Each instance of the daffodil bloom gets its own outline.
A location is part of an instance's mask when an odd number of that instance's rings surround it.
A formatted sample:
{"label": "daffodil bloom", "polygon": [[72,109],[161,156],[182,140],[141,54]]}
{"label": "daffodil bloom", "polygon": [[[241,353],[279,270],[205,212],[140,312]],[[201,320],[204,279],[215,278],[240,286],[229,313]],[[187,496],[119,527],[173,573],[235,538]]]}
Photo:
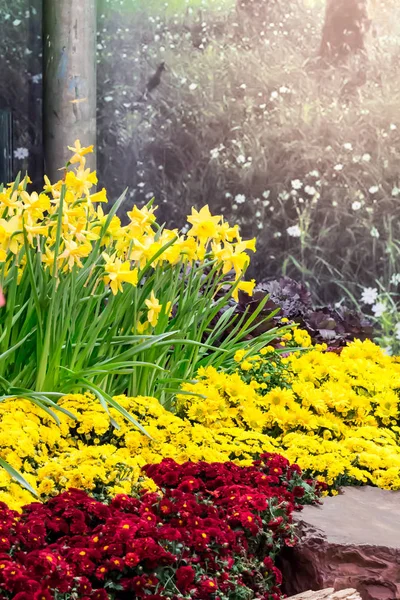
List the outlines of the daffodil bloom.
{"label": "daffodil bloom", "polygon": [[198,211],[192,207],[192,214],[186,219],[192,226],[188,233],[189,236],[197,237],[200,240],[215,239],[219,237],[221,216],[212,216],[207,204]]}
{"label": "daffodil bloom", "polygon": [[252,281],[241,281],[234,290],[232,294],[232,296],[238,303],[238,293],[239,291],[243,291],[251,297],[253,294],[254,288],[256,284],[254,279],[250,280]]}
{"label": "daffodil bloom", "polygon": [[[129,256],[130,259],[136,261],[142,269],[150,259],[151,260],[161,249],[162,245],[160,241],[155,241],[154,237],[149,235],[143,238],[142,241],[137,240],[133,240],[133,249],[130,251]],[[162,259],[162,255],[152,262],[153,267]]]}
{"label": "daffodil bloom", "polygon": [[13,192],[11,188],[8,189],[0,193],[0,206],[8,209],[9,214],[13,214],[20,208],[22,204],[19,198],[17,191]]}
{"label": "daffodil bloom", "polygon": [[253,238],[249,240],[241,240],[240,237],[238,241],[235,245],[235,251],[239,253],[248,250],[250,250],[254,252],[256,251],[256,240],[257,239]]}
{"label": "daffodil bloom", "polygon": [[42,254],[42,263],[47,266],[47,268],[51,271],[53,267],[55,258],[54,253],[48,246],[47,247],[46,245],[44,254]]}
{"label": "daffodil bloom", "polygon": [[[112,239],[120,238],[123,234],[123,229],[121,226],[121,220],[115,215],[114,215],[108,225],[107,231],[103,232],[103,238],[102,243],[105,245],[110,243]],[[92,225],[91,230],[99,236],[103,227],[109,215],[105,215],[103,210],[101,206],[98,206],[96,212],[96,218]]]}
{"label": "daffodil bloom", "polygon": [[36,192],[32,192],[32,194],[28,194],[25,190],[20,193],[20,197],[23,202],[23,210],[27,212],[34,218],[41,218],[44,212],[48,211],[50,208],[50,200],[48,196],[44,193],[38,194]]}
{"label": "daffodil bloom", "polygon": [[148,309],[148,313],[147,318],[149,323],[154,327],[155,327],[158,321],[159,314],[162,310],[162,306],[159,301],[156,297],[153,290],[149,299],[145,299],[145,303]]}
{"label": "daffodil bloom", "polygon": [[104,188],[101,190],[91,195],[90,196],[90,201],[93,203],[97,203],[102,202],[106,203],[108,202],[106,189]]}
{"label": "daffodil bloom", "polygon": [[86,219],[85,222],[77,222],[76,225],[69,223],[67,225],[68,234],[75,239],[81,243],[85,243],[87,241],[93,241],[98,239],[99,235],[92,231],[87,230],[84,228],[87,224]]}
{"label": "daffodil bloom", "polygon": [[17,254],[20,248],[23,243],[22,224],[22,220],[20,216],[16,215],[8,219],[0,219],[0,246],[5,250],[11,250],[12,254]]}
{"label": "daffodil bloom", "polygon": [[79,244],[73,240],[64,239],[64,251],[57,257],[61,260],[63,259],[67,261],[65,269],[71,270],[76,263],[79,267],[83,266],[80,258],[87,257],[90,253],[92,249],[92,245],[88,242],[87,243]]}
{"label": "daffodil bloom", "polygon": [[50,193],[53,197],[54,198],[59,198],[60,194],[61,184],[62,182],[60,181],[55,184],[51,184],[51,183],[49,179],[45,174],[44,179],[45,184],[43,188],[45,192],[46,193]]}
{"label": "daffodil bloom", "polygon": [[79,168],[76,173],[72,171],[68,171],[65,181],[67,186],[79,197],[89,197],[90,193],[90,189],[98,182],[96,172],[92,172],[88,169]]}
{"label": "daffodil bloom", "polygon": [[165,314],[169,316],[170,318],[172,315],[172,303],[173,302],[169,301],[165,304]]}
{"label": "daffodil bloom", "polygon": [[104,278],[105,283],[110,285],[113,294],[116,295],[118,291],[123,291],[122,283],[126,282],[134,286],[136,286],[138,282],[138,269],[131,269],[130,261],[123,261],[116,256],[116,254],[110,257],[107,253],[103,253],[102,255],[105,261],[104,270],[107,274]]}
{"label": "daffodil bloom", "polygon": [[214,255],[223,263],[222,270],[223,274],[226,274],[234,269],[237,279],[245,271],[250,261],[249,257],[243,250],[243,245],[233,244],[226,242],[223,247],[219,244],[213,244],[212,248]]}
{"label": "daffodil bloom", "polygon": [[156,221],[156,217],[154,213],[158,206],[151,207],[150,209],[145,206],[140,209],[135,205],[127,214],[133,226],[137,225],[143,233],[147,231],[152,231],[151,227]]}
{"label": "daffodil bloom", "polygon": [[232,242],[240,239],[239,233],[239,229],[238,225],[231,227],[227,222],[223,222],[220,227],[219,232],[219,236],[218,241],[225,241]]}
{"label": "daffodil bloom", "polygon": [[33,238],[34,236],[45,235],[45,237],[48,233],[48,229],[49,229],[47,225],[42,225],[39,224],[35,225],[25,225],[24,228],[27,233],[27,239],[32,246],[33,242]]}
{"label": "daffodil bloom", "polygon": [[68,146],[69,150],[74,153],[72,157],[69,162],[72,164],[80,163],[81,165],[84,164],[83,157],[88,154],[93,152],[94,147],[93,145],[86,147],[82,147],[82,146],[79,140],[76,140],[74,146]]}
{"label": "daffodil bloom", "polygon": [[143,323],[139,320],[136,324],[136,326],[132,328],[132,333],[144,334],[149,327],[150,327],[150,323],[147,321]]}

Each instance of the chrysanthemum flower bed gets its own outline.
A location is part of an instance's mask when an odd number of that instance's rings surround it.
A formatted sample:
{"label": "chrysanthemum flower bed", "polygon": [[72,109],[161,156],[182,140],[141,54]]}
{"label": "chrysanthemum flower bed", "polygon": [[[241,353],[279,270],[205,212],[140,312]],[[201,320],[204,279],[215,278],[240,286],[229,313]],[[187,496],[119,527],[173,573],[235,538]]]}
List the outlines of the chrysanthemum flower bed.
{"label": "chrysanthemum flower bed", "polygon": [[[400,364],[397,358],[385,356],[377,346],[368,341],[351,343],[340,355],[313,349],[303,354],[282,359],[271,348],[240,361],[236,373],[219,372],[211,367],[199,371],[197,383],[187,384],[178,400],[177,415],[165,410],[156,399],[147,397],[117,398],[119,404],[137,418],[151,437],[145,435],[112,408],[111,415],[118,427],[111,426],[109,416],[93,395],[69,395],[60,400],[60,407],[76,415],[77,422],[62,413],[60,427],[38,407],[25,400],[11,400],[0,404],[0,456],[21,472],[44,500],[71,487],[84,489],[105,499],[120,493],[131,493],[140,486],[154,491],[154,484],[140,472],[143,465],[157,463],[163,458],[173,458],[180,463],[188,460],[214,462],[233,461],[240,465],[248,465],[263,452],[278,452],[299,465],[311,477],[317,477],[328,484],[333,493],[342,485],[369,483],[387,489],[400,489],[400,438],[399,415]],[[0,500],[17,509],[34,497],[14,482],[5,471],[0,471]],[[279,377],[286,387],[271,387],[266,382]],[[199,395],[185,395],[188,391]]]}
{"label": "chrysanthemum flower bed", "polygon": [[84,600],[127,600],[134,597],[152,600],[192,598],[202,600],[209,598],[224,600],[250,599],[280,600],[281,574],[273,563],[278,551],[286,545],[292,546],[296,542],[291,513],[303,504],[317,502],[320,486],[302,478],[300,470],[278,455],[265,455],[250,467],[239,467],[231,463],[186,463],[180,466],[171,460],[145,467],[145,473],[160,487],[157,493],[145,492],[137,498],[119,494],[107,505],[79,490],[69,490],[43,504],[35,503],[25,507],[21,515],[10,510],[5,504],[0,505],[0,598],[18,600],[69,600],[73,598]]}
{"label": "chrysanthemum flower bed", "polygon": [[[276,441],[278,450],[290,460],[298,463],[302,469],[327,482],[333,492],[343,485],[368,483],[386,489],[400,489],[400,363],[398,357],[389,357],[376,345],[369,340],[362,342],[357,340],[343,349],[340,355],[329,351],[322,345],[303,353],[295,353],[282,360],[270,347],[257,354],[246,356],[241,352],[237,353],[238,368],[235,374],[218,373],[212,367],[202,371],[198,383],[183,385],[186,391],[207,397],[207,402],[196,396],[184,396],[180,398],[180,415],[218,430],[234,427],[265,434]],[[248,382],[247,390],[237,384],[242,378]],[[271,388],[270,382],[279,380],[280,386]]]}

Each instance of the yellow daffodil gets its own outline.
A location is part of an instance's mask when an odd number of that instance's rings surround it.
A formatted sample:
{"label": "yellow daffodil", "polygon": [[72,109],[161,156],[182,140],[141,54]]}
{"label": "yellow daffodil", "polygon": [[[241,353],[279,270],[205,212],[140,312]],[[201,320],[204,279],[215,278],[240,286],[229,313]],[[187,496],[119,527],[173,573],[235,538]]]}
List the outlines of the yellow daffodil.
{"label": "yellow daffodil", "polygon": [[159,315],[162,309],[162,306],[159,301],[156,297],[153,290],[150,295],[150,298],[145,300],[145,304],[148,309],[148,313],[147,318],[148,322],[154,327],[156,326],[158,321]]}
{"label": "yellow daffodil", "polygon": [[251,297],[253,294],[254,288],[256,284],[255,280],[254,279],[250,281],[240,281],[239,283],[233,291],[232,296],[238,303],[238,295],[239,291],[243,291]]}
{"label": "yellow daffodil", "polygon": [[83,157],[88,154],[93,152],[95,146],[91,145],[87,147],[82,147],[82,146],[79,140],[76,140],[74,146],[68,146],[68,148],[73,154],[69,162],[72,164],[80,163],[81,165],[84,164]]}
{"label": "yellow daffodil", "polygon": [[110,256],[106,253],[103,253],[103,257],[105,261],[104,270],[106,274],[104,278],[105,283],[110,285],[113,294],[116,295],[118,291],[122,292],[123,290],[122,283],[128,283],[134,286],[136,286],[138,282],[138,271],[136,268],[132,269],[129,261],[123,261],[115,256],[117,255]]}
{"label": "yellow daffodil", "polygon": [[93,203],[97,203],[101,202],[106,203],[108,202],[106,189],[102,188],[100,191],[90,195],[90,201]]}
{"label": "yellow daffodil", "polygon": [[65,260],[66,262],[65,269],[72,270],[75,264],[80,267],[83,267],[82,263],[80,259],[89,255],[92,249],[91,243],[86,242],[79,244],[75,241],[71,239],[64,239],[64,248],[63,252],[59,255],[58,259],[61,261]]}
{"label": "yellow daffodil", "polygon": [[219,235],[220,229],[221,216],[212,216],[207,204],[198,211],[192,207],[192,214],[186,218],[187,220],[192,226],[187,235],[196,237],[200,240],[216,239]]}

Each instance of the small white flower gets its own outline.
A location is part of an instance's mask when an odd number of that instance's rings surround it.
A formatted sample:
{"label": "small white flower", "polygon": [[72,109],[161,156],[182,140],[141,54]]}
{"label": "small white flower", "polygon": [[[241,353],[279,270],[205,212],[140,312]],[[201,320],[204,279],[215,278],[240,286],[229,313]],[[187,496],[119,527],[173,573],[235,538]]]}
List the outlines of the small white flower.
{"label": "small white flower", "polygon": [[290,89],[285,86],[281,86],[279,89],[279,93],[284,94],[286,94],[290,92]]}
{"label": "small white flower", "polygon": [[378,192],[379,190],[379,186],[377,185],[373,186],[372,185],[369,189],[369,192],[372,194],[374,194]]}
{"label": "small white flower", "polygon": [[333,207],[337,207],[338,206],[338,202],[334,200],[333,202],[332,200],[332,205]]}
{"label": "small white flower", "polygon": [[294,237],[301,237],[301,230],[298,224],[290,227],[286,230],[289,236]]}
{"label": "small white flower", "polygon": [[22,147],[18,147],[14,152],[14,157],[19,160],[23,160],[29,156],[29,152],[27,148]]}
{"label": "small white flower", "polygon": [[339,164],[341,163],[334,165],[334,170],[337,172],[342,171],[344,167],[343,164]]}
{"label": "small white flower", "polygon": [[390,130],[394,131],[395,129],[396,131],[397,127],[395,124],[391,123],[390,126]]}
{"label": "small white flower", "polygon": [[277,99],[279,95],[277,91],[273,91],[270,95],[270,99],[273,100]]}
{"label": "small white flower", "polygon": [[13,21],[13,25],[16,27],[20,25],[22,21],[18,19],[16,19]]}
{"label": "small white flower", "polygon": [[284,201],[288,200],[290,198],[290,194],[286,191],[284,191],[279,194],[279,198]]}
{"label": "small white flower", "polygon": [[244,83],[239,86],[241,88],[239,89],[245,90],[247,87],[248,86]]}
{"label": "small white flower", "polygon": [[137,187],[141,189],[145,187],[145,183],[143,182],[141,182],[137,184]]}
{"label": "small white flower", "polygon": [[270,205],[270,201],[268,200],[263,200],[262,203],[264,207],[268,207]]}
{"label": "small white flower", "polygon": [[108,103],[113,101],[113,96],[106,96],[105,98],[104,96],[104,101]]}
{"label": "small white flower", "polygon": [[400,273],[395,273],[397,274],[393,274],[391,278],[390,283],[394,285],[399,285],[400,283]]}
{"label": "small white flower", "polygon": [[191,83],[189,86],[189,90],[192,91],[196,90],[198,86],[199,85],[195,83]]}
{"label": "small white flower", "polygon": [[298,179],[296,179],[291,181],[291,185],[294,190],[299,190],[301,189],[303,185],[301,181]]}
{"label": "small white flower", "polygon": [[236,159],[237,163],[240,164],[244,164],[246,161],[246,157],[243,155],[239,155]]}
{"label": "small white flower", "polygon": [[375,238],[379,238],[380,236],[379,232],[376,227],[373,226],[370,231],[370,235]]}
{"label": "small white flower", "polygon": [[400,341],[400,322],[397,322],[394,328],[394,334],[396,338],[396,339]]}
{"label": "small white flower", "polygon": [[373,305],[376,301],[378,296],[378,292],[377,288],[372,288],[368,287],[363,289],[363,291],[361,295],[361,301],[366,304]]}
{"label": "small white flower", "polygon": [[348,151],[351,151],[353,148],[352,144],[349,142],[343,144],[343,148]]}
{"label": "small white flower", "polygon": [[400,188],[396,186],[392,189],[391,195],[392,194],[393,197],[398,197],[396,196],[400,195]]}
{"label": "small white flower", "polygon": [[246,196],[243,194],[239,194],[235,196],[234,201],[237,204],[243,204],[246,200]]}
{"label": "small white flower", "polygon": [[225,198],[230,199],[228,198],[232,198],[232,194],[230,192],[226,192],[225,194]]}
{"label": "small white flower", "polygon": [[362,206],[362,203],[358,201],[354,201],[352,204],[352,209],[355,211],[359,210]]}
{"label": "small white flower", "polygon": [[381,302],[377,302],[373,307],[372,305],[372,311],[377,318],[381,317],[386,311],[386,307],[385,303]]}
{"label": "small white flower", "polygon": [[262,195],[264,199],[268,199],[270,195],[271,191],[270,193],[270,190],[265,190],[262,194]]}
{"label": "small white flower", "polygon": [[390,345],[383,348],[382,349],[383,353],[388,356],[392,356],[393,354],[393,350],[391,346]]}
{"label": "small white flower", "polygon": [[308,174],[312,177],[318,178],[319,177],[319,173],[318,170],[314,170],[312,171]]}
{"label": "small white flower", "polygon": [[257,224],[257,228],[259,229],[263,229],[263,224],[262,222],[258,222]]}
{"label": "small white flower", "polygon": [[280,238],[282,235],[282,233],[278,231],[274,233],[273,237],[276,238]]}
{"label": "small white flower", "polygon": [[215,148],[210,151],[210,155],[211,159],[217,159],[219,156],[220,152],[219,148]]}
{"label": "small white flower", "polygon": [[371,160],[371,155],[368,153],[366,153],[362,155],[362,160],[365,162],[370,162]]}
{"label": "small white flower", "polygon": [[32,76],[32,83],[37,84],[42,80],[42,74],[37,74]]}
{"label": "small white flower", "polygon": [[257,210],[255,214],[256,217],[261,217],[262,215],[261,211],[259,210]]}
{"label": "small white flower", "polygon": [[305,193],[311,196],[314,196],[317,192],[314,186],[306,185],[304,189]]}

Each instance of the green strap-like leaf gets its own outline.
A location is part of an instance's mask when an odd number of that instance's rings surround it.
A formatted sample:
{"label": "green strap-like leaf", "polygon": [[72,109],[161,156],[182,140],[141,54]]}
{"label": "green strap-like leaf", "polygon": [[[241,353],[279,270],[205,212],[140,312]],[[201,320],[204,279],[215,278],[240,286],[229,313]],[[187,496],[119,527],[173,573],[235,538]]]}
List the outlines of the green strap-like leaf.
{"label": "green strap-like leaf", "polygon": [[21,474],[8,463],[4,459],[0,458],[0,467],[3,467],[11,477],[15,480],[24,488],[37,498],[39,498],[38,494],[28,482],[24,478]]}

